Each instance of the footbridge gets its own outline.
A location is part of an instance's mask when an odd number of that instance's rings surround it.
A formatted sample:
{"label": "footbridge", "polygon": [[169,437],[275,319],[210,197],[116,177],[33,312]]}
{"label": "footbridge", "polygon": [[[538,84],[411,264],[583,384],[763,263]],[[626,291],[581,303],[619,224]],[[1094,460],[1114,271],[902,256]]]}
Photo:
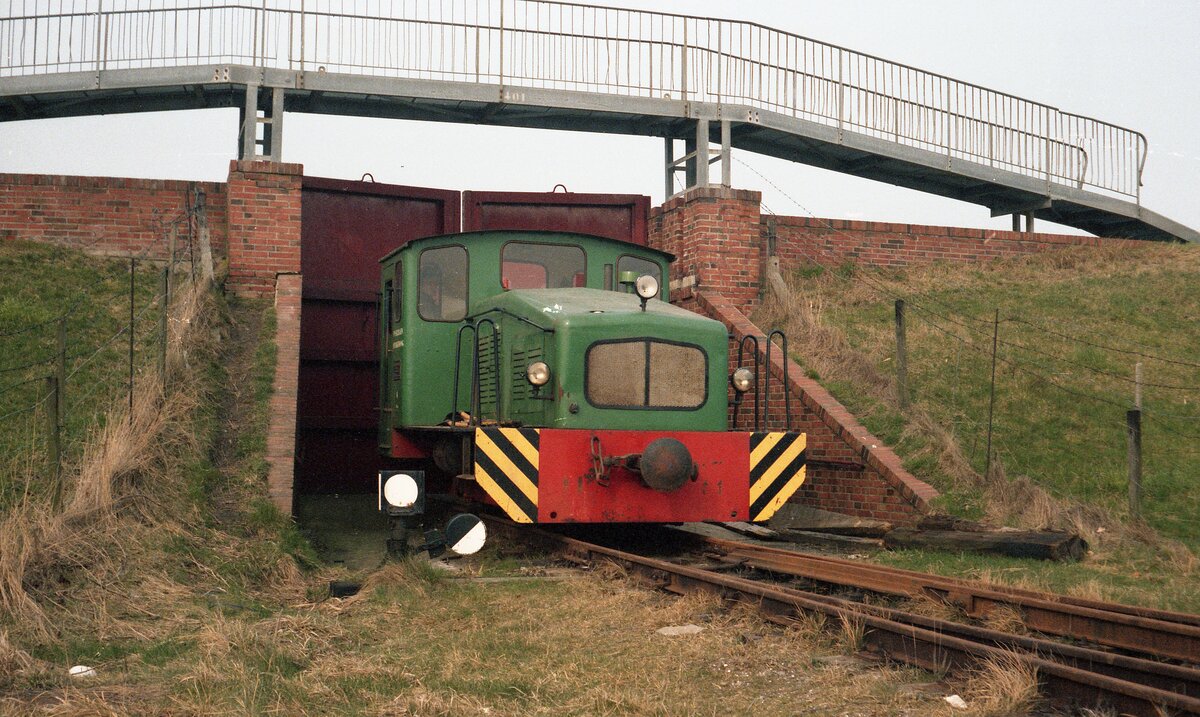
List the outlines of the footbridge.
{"label": "footbridge", "polygon": [[[997,215],[1050,220],[1103,236],[1200,242],[1200,233],[1142,207],[1140,198],[1148,140],[1137,131],[987,88],[754,23],[542,0],[214,0],[166,0],[151,7],[141,0],[7,0],[0,19],[0,121],[128,112],[233,107],[241,109],[240,156],[281,159],[285,111],[663,136],[665,191],[672,195],[676,172],[685,174],[687,186],[729,183],[732,148],[769,155],[982,205]],[[526,162],[497,148],[492,161]]]}

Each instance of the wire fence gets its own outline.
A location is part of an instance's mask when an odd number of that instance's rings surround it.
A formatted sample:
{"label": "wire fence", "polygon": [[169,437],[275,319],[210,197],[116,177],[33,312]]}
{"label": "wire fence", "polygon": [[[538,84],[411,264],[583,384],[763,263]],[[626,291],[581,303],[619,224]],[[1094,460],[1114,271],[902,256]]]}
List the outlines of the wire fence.
{"label": "wire fence", "polygon": [[141,0],[0,0],[0,78],[59,73],[102,72],[222,64],[235,64],[302,72],[321,72],[494,85],[745,106],[883,140],[1063,185],[1139,199],[1148,142],[1140,132],[939,74],[749,22],[547,0],[229,0],[220,3],[168,0],[151,5]]}
{"label": "wire fence", "polygon": [[44,249],[22,260],[35,267],[29,276],[50,278],[39,283],[38,298],[27,300],[13,291],[0,298],[0,355],[5,356],[0,376],[0,509],[48,492],[56,506],[61,503],[63,472],[82,460],[84,448],[93,430],[115,415],[131,415],[135,394],[140,390],[161,391],[169,381],[167,347],[182,327],[174,325],[172,299],[184,284],[195,282],[201,250],[198,244],[207,238],[203,193],[195,193],[177,216],[158,222],[154,229],[160,238],[127,257],[80,262],[77,253]]}
{"label": "wire fence", "polygon": [[[1079,314],[1055,324],[1028,316],[1019,309],[989,306],[995,298],[963,288],[937,295],[927,287],[911,287],[905,275],[846,265],[845,258],[818,244],[793,242],[806,263],[847,291],[867,289],[875,296],[874,310],[850,309],[829,321],[843,328],[854,349],[870,354],[896,381],[896,403],[917,402],[953,434],[973,468],[985,475],[992,465],[1002,465],[1008,474],[1027,474],[1056,493],[1113,506],[1191,540],[1200,540],[1200,375],[1200,334],[1182,332],[1183,347],[1174,352],[1130,340],[1119,324],[1108,322],[1100,329],[1080,321]],[[817,219],[804,205],[753,167],[746,165],[812,218]]]}

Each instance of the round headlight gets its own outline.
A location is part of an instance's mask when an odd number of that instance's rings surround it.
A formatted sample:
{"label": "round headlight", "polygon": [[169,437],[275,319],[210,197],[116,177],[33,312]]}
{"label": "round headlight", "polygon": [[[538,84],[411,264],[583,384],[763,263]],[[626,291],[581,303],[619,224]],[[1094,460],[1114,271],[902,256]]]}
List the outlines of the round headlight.
{"label": "round headlight", "polygon": [[755,378],[754,372],[748,368],[742,367],[737,369],[732,373],[730,381],[735,390],[744,393],[752,388]]}
{"label": "round headlight", "polygon": [[550,379],[550,370],[547,364],[541,361],[537,361],[530,364],[527,368],[527,379],[533,386],[544,386]]}
{"label": "round headlight", "polygon": [[645,300],[648,300],[658,295],[659,291],[659,282],[657,278],[649,274],[645,274],[638,277],[635,283],[635,290],[639,297]]}

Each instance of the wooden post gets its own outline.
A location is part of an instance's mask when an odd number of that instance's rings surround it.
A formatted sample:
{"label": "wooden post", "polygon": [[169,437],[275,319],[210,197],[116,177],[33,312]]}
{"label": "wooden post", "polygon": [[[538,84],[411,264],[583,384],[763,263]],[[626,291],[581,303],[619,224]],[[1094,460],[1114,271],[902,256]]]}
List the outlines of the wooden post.
{"label": "wooden post", "polygon": [[56,371],[57,387],[56,391],[57,401],[57,410],[60,416],[65,415],[66,356],[67,347],[66,324],[66,317],[59,319],[57,330],[57,344]]}
{"label": "wooden post", "polygon": [[1128,465],[1128,493],[1130,514],[1136,520],[1141,520],[1141,489],[1142,467],[1142,441],[1141,410],[1136,408],[1127,411]]}
{"label": "wooden post", "polygon": [[214,280],[214,269],[209,230],[205,205],[205,193],[198,190],[196,194],[196,210],[201,267],[205,279],[210,282]]}
{"label": "wooden post", "polygon": [[895,302],[896,363],[897,395],[901,409],[906,409],[909,403],[907,373],[906,325],[905,318],[905,301],[898,298]]}
{"label": "wooden post", "polygon": [[990,393],[988,416],[987,445],[987,452],[985,460],[985,468],[984,477],[987,478],[990,473],[990,467],[992,455],[992,441],[995,394],[995,383],[997,356],[999,310],[996,309],[994,323]]}
{"label": "wooden post", "polygon": [[170,273],[174,271],[176,252],[176,247],[178,236],[178,223],[172,223],[168,235],[168,255],[167,268]]}
{"label": "wooden post", "polygon": [[55,512],[59,512],[62,507],[62,494],[63,490],[61,464],[61,425],[59,408],[59,385],[57,376],[47,376],[47,382],[48,394],[46,403],[47,407],[47,449],[53,488],[52,499],[52,507]]}
{"label": "wooden post", "polygon": [[136,259],[131,257],[130,261],[129,286],[129,330],[128,353],[128,388],[129,422],[132,423],[134,402],[134,363],[135,341],[135,279]]}
{"label": "wooden post", "polygon": [[1142,409],[1142,395],[1143,383],[1142,362],[1137,362],[1135,366],[1135,386],[1134,407],[1140,410]]}
{"label": "wooden post", "polygon": [[169,269],[164,268],[161,276],[160,293],[161,309],[159,327],[159,342],[158,365],[159,380],[165,394],[167,386],[166,359],[168,343],[169,286]]}

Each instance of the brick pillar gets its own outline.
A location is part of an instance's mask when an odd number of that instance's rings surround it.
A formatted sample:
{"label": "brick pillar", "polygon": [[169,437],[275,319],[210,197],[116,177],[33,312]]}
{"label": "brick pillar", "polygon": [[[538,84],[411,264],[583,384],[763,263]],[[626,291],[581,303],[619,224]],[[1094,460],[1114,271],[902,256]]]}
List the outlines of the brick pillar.
{"label": "brick pillar", "polygon": [[237,295],[265,297],[274,294],[276,275],[300,272],[301,202],[302,165],[236,160],[231,162],[226,196],[227,201],[229,275],[226,284],[227,290]]}
{"label": "brick pillar", "polygon": [[266,457],[268,464],[268,494],[273,503],[286,515],[291,515],[293,510],[294,463],[298,386],[298,373],[300,358],[300,334],[302,278],[299,274],[280,274],[275,291],[276,332],[275,339],[277,352],[273,391],[269,406],[270,413],[267,437]]}
{"label": "brick pillar", "polygon": [[716,291],[742,312],[748,314],[758,302],[763,258],[760,225],[761,192],[720,187],[693,188],[671,199],[652,212],[650,227],[650,245],[678,256],[670,271],[675,297],[693,287]]}

